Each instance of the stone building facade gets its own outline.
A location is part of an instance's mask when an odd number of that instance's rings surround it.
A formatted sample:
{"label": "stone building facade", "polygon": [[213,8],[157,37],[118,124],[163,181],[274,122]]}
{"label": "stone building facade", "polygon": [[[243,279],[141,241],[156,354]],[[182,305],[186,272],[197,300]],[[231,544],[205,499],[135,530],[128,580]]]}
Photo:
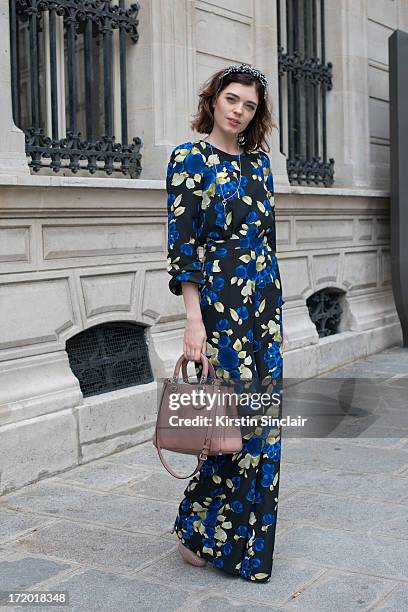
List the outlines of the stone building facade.
{"label": "stone building facade", "polygon": [[[155,415],[157,378],[169,374],[182,348],[184,306],[182,298],[169,294],[166,267],[166,198],[164,177],[169,154],[176,144],[197,138],[188,125],[196,107],[198,87],[211,72],[231,62],[249,62],[265,72],[269,79],[275,120],[279,121],[277,12],[274,0],[140,0],[138,43],[127,50],[127,85],[129,132],[142,138],[142,174],[137,179],[46,171],[34,173],[27,163],[24,134],[13,122],[10,57],[10,15],[7,1],[0,8],[0,454],[0,494],[75,465],[106,455],[149,438]],[[275,183],[277,250],[283,283],[284,319],[291,339],[285,356],[285,376],[310,377],[400,342],[401,330],[394,304],[390,272],[389,213],[388,38],[395,29],[408,30],[408,0],[326,0],[325,7],[326,56],[333,64],[333,86],[327,97],[327,149],[335,161],[335,182],[329,187],[290,184],[284,154],[280,152],[278,131],[272,135],[270,157]],[[106,322],[131,322],[144,326],[154,381],[85,397],[70,365],[65,343],[83,331]],[[342,315],[338,332],[325,338],[318,335],[305,300],[325,286],[341,290]]]}

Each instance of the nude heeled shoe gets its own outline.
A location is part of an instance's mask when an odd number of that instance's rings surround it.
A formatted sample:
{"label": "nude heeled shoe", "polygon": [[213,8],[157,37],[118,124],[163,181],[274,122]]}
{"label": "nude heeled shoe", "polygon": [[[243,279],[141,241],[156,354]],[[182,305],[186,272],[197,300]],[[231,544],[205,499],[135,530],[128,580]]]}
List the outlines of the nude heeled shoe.
{"label": "nude heeled shoe", "polygon": [[204,567],[207,563],[206,559],[201,558],[193,552],[187,548],[180,542],[178,548],[179,551],[184,560],[191,564],[195,566]]}

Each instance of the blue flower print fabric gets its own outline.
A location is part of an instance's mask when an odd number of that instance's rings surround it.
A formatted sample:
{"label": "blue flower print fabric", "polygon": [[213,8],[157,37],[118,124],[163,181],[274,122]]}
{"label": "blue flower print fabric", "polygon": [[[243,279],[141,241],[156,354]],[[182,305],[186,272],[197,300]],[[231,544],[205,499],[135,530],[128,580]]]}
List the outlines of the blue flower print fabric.
{"label": "blue flower print fabric", "polygon": [[[211,147],[204,141],[182,143],[172,151],[167,170],[168,216],[168,251],[167,270],[170,275],[169,288],[176,296],[182,293],[182,281],[198,285],[201,312],[207,335],[206,353],[219,377],[234,383],[234,389],[240,393],[251,391],[250,417],[258,407],[253,400],[257,392],[271,395],[281,388],[283,372],[282,335],[282,286],[276,252],[274,193],[273,177],[268,156],[261,150],[233,155]],[[190,480],[180,504],[174,526],[177,536],[186,547],[209,561],[220,570],[253,582],[266,582],[271,578],[277,516],[281,449],[281,430],[279,426],[241,426],[243,447],[239,453],[209,456],[199,472]],[[269,416],[280,418],[282,405],[269,409]],[[195,362],[197,377],[201,378],[202,362]],[[203,246],[203,256],[199,257],[198,248]],[[240,161],[242,174],[239,182]]]}

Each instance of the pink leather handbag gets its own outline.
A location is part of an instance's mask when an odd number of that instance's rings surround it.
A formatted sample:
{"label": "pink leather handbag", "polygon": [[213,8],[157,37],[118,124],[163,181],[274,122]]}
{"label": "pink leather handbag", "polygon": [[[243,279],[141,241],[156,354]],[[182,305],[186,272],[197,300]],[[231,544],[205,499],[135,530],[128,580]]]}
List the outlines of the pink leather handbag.
{"label": "pink leather handbag", "polygon": [[[237,407],[237,394],[231,391],[232,386],[217,378],[213,366],[205,354],[201,352],[201,360],[203,367],[201,381],[189,382],[187,371],[188,360],[182,354],[175,365],[173,377],[164,379],[155,430],[152,441],[157,450],[162,464],[170,474],[177,478],[190,478],[199,471],[209,455],[236,453],[242,451],[242,438]],[[191,474],[182,476],[174,472],[163,456],[162,449],[197,456],[197,466]],[[179,381],[180,366],[182,366],[183,382]],[[208,373],[210,373],[210,380],[208,383]]]}

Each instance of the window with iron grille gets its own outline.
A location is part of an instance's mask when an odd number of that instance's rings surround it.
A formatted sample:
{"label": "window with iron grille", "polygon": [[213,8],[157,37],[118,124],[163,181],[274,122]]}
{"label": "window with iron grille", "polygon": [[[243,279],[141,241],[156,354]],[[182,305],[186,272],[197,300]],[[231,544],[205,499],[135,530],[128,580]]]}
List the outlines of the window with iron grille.
{"label": "window with iron grille", "polygon": [[287,157],[287,170],[290,183],[302,183],[328,186],[334,183],[334,158],[327,158],[326,117],[326,94],[332,87],[332,63],[325,60],[325,23],[324,0],[277,0],[278,44],[280,134],[280,149]]}
{"label": "window with iron grille", "polygon": [[129,144],[128,134],[126,76],[126,50],[128,45],[138,41],[138,3],[133,3],[125,9],[125,0],[120,0],[119,4],[106,0],[10,0],[10,28],[13,116],[15,124],[24,131],[29,165],[35,173],[46,167],[56,172],[67,169],[75,173],[83,169],[92,174],[99,171],[109,175],[116,172],[136,179],[141,171],[140,155],[141,139],[135,136]]}
{"label": "window with iron grille", "polygon": [[113,322],[101,324],[90,328],[69,339],[66,343],[66,349],[72,371],[78,379],[84,397],[101,394],[123,388],[148,383],[154,380],[150,363],[144,327],[130,323]]}

